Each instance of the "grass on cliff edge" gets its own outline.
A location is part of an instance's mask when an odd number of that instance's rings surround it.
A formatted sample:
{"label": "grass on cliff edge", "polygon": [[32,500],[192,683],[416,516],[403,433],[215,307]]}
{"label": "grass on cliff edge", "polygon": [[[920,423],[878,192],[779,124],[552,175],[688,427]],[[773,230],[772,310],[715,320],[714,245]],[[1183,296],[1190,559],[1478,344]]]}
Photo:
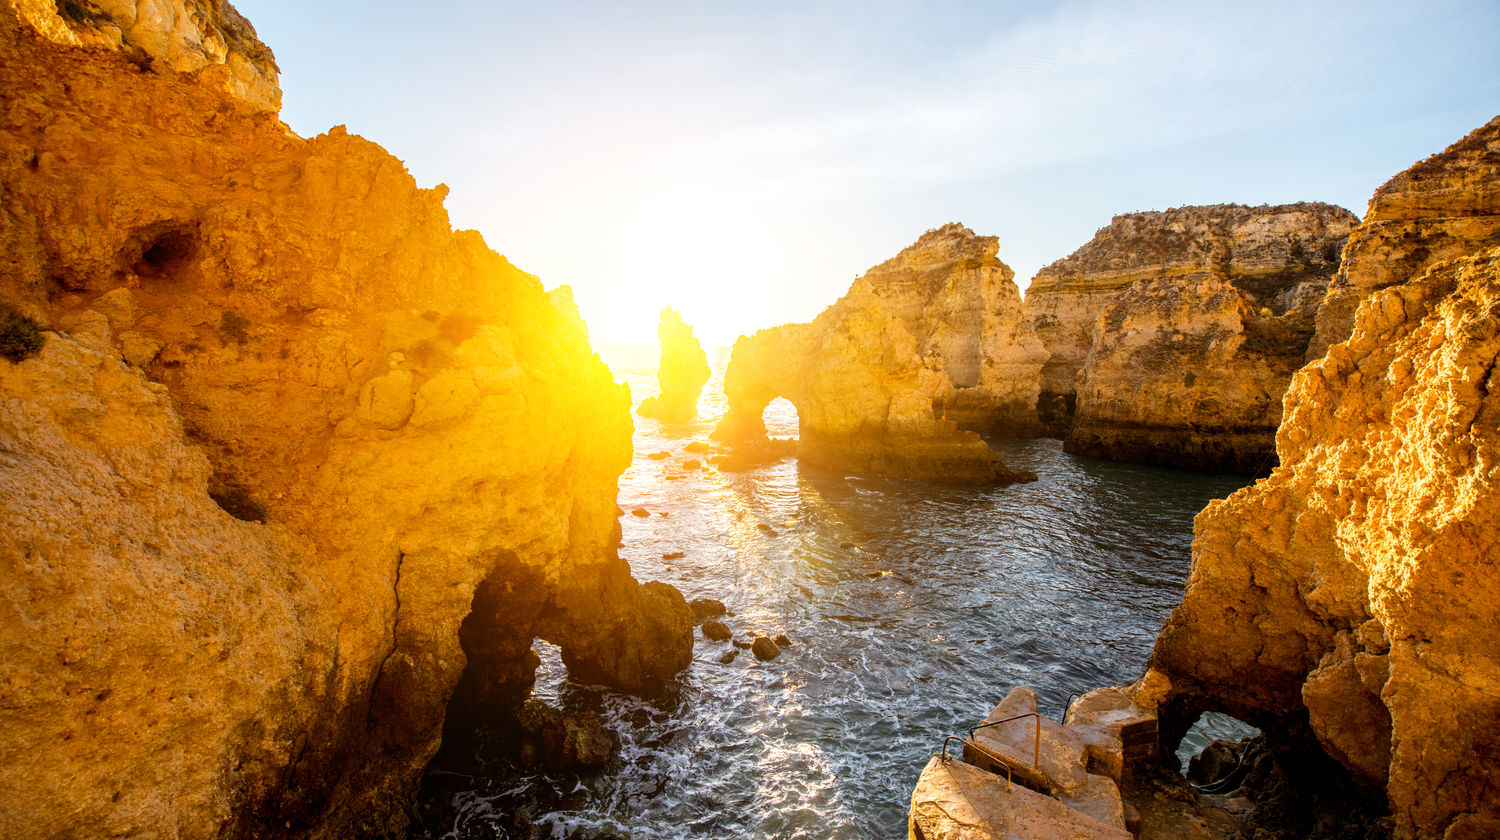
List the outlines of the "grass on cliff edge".
{"label": "grass on cliff edge", "polygon": [[19,363],[38,354],[46,341],[38,322],[13,310],[9,306],[0,305],[0,355],[12,362]]}

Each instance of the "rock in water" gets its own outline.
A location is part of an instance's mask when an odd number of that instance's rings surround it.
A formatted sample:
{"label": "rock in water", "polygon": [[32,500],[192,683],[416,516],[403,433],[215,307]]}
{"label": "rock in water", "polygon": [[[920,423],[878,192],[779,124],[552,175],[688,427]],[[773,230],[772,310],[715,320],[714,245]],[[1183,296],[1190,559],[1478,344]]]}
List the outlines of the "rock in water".
{"label": "rock in water", "polygon": [[732,633],[724,623],[715,619],[706,619],[702,624],[702,630],[705,637],[714,641],[724,641],[732,638]]}
{"label": "rock in water", "polygon": [[757,659],[763,661],[769,661],[778,657],[781,652],[777,644],[770,638],[764,635],[756,635],[751,644],[751,651]]}
{"label": "rock in water", "polygon": [[2,184],[0,301],[52,330],[38,356],[0,366],[0,648],[4,648],[0,760],[0,836],[153,836],[167,826],[180,837],[283,836],[289,823],[303,836],[401,835],[417,783],[451,713],[516,706],[533,680],[535,637],[554,642],[576,678],[635,689],[669,677],[692,661],[692,617],[681,594],[662,584],[637,585],[616,549],[615,495],[632,450],[628,395],[596,357],[566,290],[547,291],[469,232],[453,232],[442,203],[446,188],[419,189],[398,159],[340,128],[303,140],[275,118],[275,63],[227,3],[92,4],[7,0],[0,5],[0,177]]}
{"label": "rock in water", "polygon": [[705,620],[725,615],[727,611],[725,606],[721,601],[707,598],[698,598],[689,602],[689,607],[694,616],[695,622],[701,623]]}
{"label": "rock in water", "polygon": [[608,761],[617,743],[613,734],[601,724],[594,712],[567,714],[535,698],[526,701],[517,717],[522,736],[531,747],[527,752],[549,769],[560,770],[595,767]]}
{"label": "rock in water", "polygon": [[1208,507],[1196,518],[1192,573],[1185,596],[1157,640],[1149,680],[1172,720],[1168,747],[1205,708],[1225,711],[1259,727],[1282,745],[1312,739],[1364,783],[1385,788],[1398,837],[1494,837],[1500,829],[1500,714],[1500,565],[1500,375],[1500,247],[1429,265],[1403,277],[1382,256],[1397,242],[1411,254],[1452,248],[1455,229],[1492,232],[1500,217],[1500,123],[1500,117],[1381,188],[1376,199],[1402,197],[1405,224],[1391,217],[1394,206],[1376,213],[1352,235],[1345,256],[1347,284],[1329,297],[1382,286],[1361,299],[1347,339],[1294,375],[1277,441],[1281,464],[1268,478]]}
{"label": "rock in water", "polygon": [[658,332],[661,349],[658,377],[660,396],[644,399],[637,411],[640,415],[655,418],[665,423],[684,423],[696,416],[697,403],[703,387],[710,377],[710,370],[704,350],[694,335],[692,328],[683,322],[679,314],[669,307],[660,314]]}
{"label": "rock in water", "polygon": [[765,444],[764,409],[776,396],[786,397],[798,410],[800,433],[797,454],[803,462],[833,469],[957,483],[1002,483],[1035,478],[1006,469],[999,456],[971,431],[1023,431],[1033,429],[1039,374],[1047,353],[1024,317],[1012,271],[997,258],[997,238],[977,236],[960,224],[950,224],[924,234],[917,242],[856,280],[847,294],[810,323],[785,325],[737,340],[724,380],[729,409],[714,436],[735,444]]}
{"label": "rock in water", "polygon": [[1119,215],[1082,248],[1039,272],[1027,293],[1026,309],[1051,356],[1044,370],[1039,409],[1066,438],[1067,451],[1088,456],[1216,470],[1264,472],[1274,465],[1274,435],[1281,418],[1281,399],[1293,372],[1302,365],[1317,305],[1339,260],[1340,249],[1359,219],[1346,210],[1323,203],[1253,207],[1221,205]]}

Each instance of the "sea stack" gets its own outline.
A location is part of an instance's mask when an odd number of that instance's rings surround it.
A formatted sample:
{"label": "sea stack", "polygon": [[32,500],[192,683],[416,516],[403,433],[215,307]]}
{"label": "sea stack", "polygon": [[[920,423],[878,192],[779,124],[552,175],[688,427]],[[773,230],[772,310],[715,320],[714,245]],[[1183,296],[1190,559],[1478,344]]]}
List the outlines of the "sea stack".
{"label": "sea stack", "polygon": [[420,774],[438,746],[449,709],[517,706],[534,678],[533,639],[552,640],[577,678],[635,690],[669,677],[691,661],[692,615],[680,593],[661,583],[638,584],[617,552],[616,480],[632,459],[628,394],[593,352],[572,305],[488,248],[477,233],[451,230],[441,188],[420,189],[397,158],[340,128],[303,140],[278,120],[272,55],[227,3],[91,4],[6,0],[0,6],[0,174],[6,199],[0,218],[0,300],[48,330],[39,353],[0,360],[0,771],[0,836],[352,837],[403,834]]}
{"label": "sea stack", "polygon": [[1500,443],[1500,250],[1492,242],[1500,223],[1500,117],[1393,180],[1377,192],[1370,217],[1352,234],[1332,304],[1341,310],[1361,290],[1347,336],[1293,377],[1277,442],[1281,464],[1270,477],[1206,508],[1196,519],[1192,572],[1186,594],[1157,641],[1151,665],[1162,705],[1166,749],[1203,710],[1222,710],[1260,727],[1283,744],[1312,739],[1360,781],[1385,791],[1398,838],[1500,837],[1500,714]]}
{"label": "sea stack", "polygon": [[858,472],[960,483],[1012,482],[1028,477],[1008,470],[997,455],[973,431],[1033,430],[1039,374],[1047,353],[1025,319],[1011,269],[997,258],[998,241],[955,223],[925,233],[917,242],[855,280],[847,294],[808,324],[794,324],[761,331],[736,342],[724,382],[730,408],[714,435],[731,442],[765,441],[761,412],[772,399],[785,396],[798,410],[800,430],[798,458],[805,463]]}
{"label": "sea stack", "polygon": [[1028,291],[1025,308],[1051,356],[1043,371],[1039,413],[1057,434],[1065,434],[1068,452],[1117,460],[1161,463],[1200,469],[1262,472],[1274,464],[1274,435],[1281,418],[1281,399],[1293,372],[1300,367],[1313,329],[1314,314],[1357,217],[1340,207],[1306,203],[1276,206],[1217,205],[1118,215],[1080,250],[1040,271]]}
{"label": "sea stack", "polygon": [[692,330],[671,307],[662,310],[659,318],[658,333],[660,344],[660,361],[657,375],[660,388],[660,395],[643,400],[636,413],[657,419],[665,423],[684,423],[696,416],[698,399],[710,376],[710,370],[704,350]]}

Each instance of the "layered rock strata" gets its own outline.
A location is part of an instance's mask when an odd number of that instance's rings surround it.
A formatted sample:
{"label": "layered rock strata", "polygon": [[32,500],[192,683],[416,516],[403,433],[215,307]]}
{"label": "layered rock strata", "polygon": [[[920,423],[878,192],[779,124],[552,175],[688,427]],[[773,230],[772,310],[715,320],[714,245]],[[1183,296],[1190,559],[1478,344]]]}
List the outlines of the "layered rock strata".
{"label": "layered rock strata", "polygon": [[[533,638],[555,641],[576,677],[633,689],[670,676],[691,661],[691,614],[679,593],[663,584],[638,585],[617,553],[616,480],[630,460],[629,396],[593,353],[566,292],[549,294],[469,232],[452,232],[442,202],[445,189],[419,190],[398,160],[340,129],[307,141],[291,134],[261,102],[227,91],[222,67],[180,68],[96,42],[78,47],[35,20],[33,4],[15,0],[0,5],[0,299],[53,330],[38,356],[0,365],[0,650],[0,836],[341,836],[395,833],[448,713],[518,703],[534,673]],[[85,29],[119,28],[136,45],[152,20],[199,21],[209,7],[231,19],[228,5],[192,4],[124,19],[95,3]],[[265,49],[242,41],[227,54],[253,57]]]}
{"label": "layered rock strata", "polygon": [[1018,480],[973,431],[1024,431],[1033,428],[1039,371],[1047,355],[1024,318],[1012,271],[997,258],[998,242],[954,223],[926,233],[914,244],[855,280],[848,293],[809,324],[784,325],[737,340],[724,381],[729,408],[715,435],[729,441],[765,440],[762,412],[771,399],[785,396],[798,410],[800,433],[798,457],[806,463],[856,471],[932,480],[976,483]]}
{"label": "layered rock strata", "polygon": [[1362,223],[1352,234],[1340,270],[1334,275],[1317,314],[1316,332],[1307,350],[1307,362],[1321,358],[1329,346],[1349,338],[1357,307],[1370,294],[1420,275],[1427,266],[1500,245],[1500,184],[1493,175],[1500,167],[1500,116],[1450,147],[1398,175],[1376,190]]}
{"label": "layered rock strata", "polygon": [[1458,144],[1390,182],[1380,194],[1393,195],[1416,181],[1426,184],[1426,217],[1413,218],[1405,230],[1389,218],[1375,220],[1370,235],[1358,231],[1345,254],[1348,289],[1375,289],[1359,303],[1348,338],[1294,376],[1276,443],[1282,464],[1268,478],[1204,509],[1195,522],[1194,560],[1186,595],[1159,637],[1151,662],[1163,704],[1177,735],[1204,709],[1228,712],[1286,741],[1304,732],[1356,777],[1386,792],[1398,837],[1485,837],[1500,834],[1500,680],[1500,438],[1500,248],[1429,266],[1403,278],[1383,256],[1396,241],[1413,255],[1422,253],[1424,237],[1436,230],[1434,253],[1452,245],[1453,220],[1500,184],[1500,121],[1493,121]]}
{"label": "layered rock strata", "polygon": [[1118,216],[1079,251],[1041,271],[1028,291],[1026,309],[1052,356],[1044,369],[1039,411],[1064,427],[1069,406],[1075,411],[1065,444],[1069,452],[1117,460],[1155,462],[1211,470],[1264,471],[1274,462],[1274,434],[1281,417],[1281,399],[1292,374],[1302,364],[1318,301],[1339,261],[1339,250],[1358,219],[1345,210],[1320,203],[1254,207],[1220,205]]}
{"label": "layered rock strata", "polygon": [[661,352],[658,373],[660,395],[643,400],[638,409],[639,414],[657,419],[665,423],[684,423],[696,416],[699,396],[710,375],[710,369],[703,349],[692,330],[674,309],[665,308],[660,315],[658,330]]}

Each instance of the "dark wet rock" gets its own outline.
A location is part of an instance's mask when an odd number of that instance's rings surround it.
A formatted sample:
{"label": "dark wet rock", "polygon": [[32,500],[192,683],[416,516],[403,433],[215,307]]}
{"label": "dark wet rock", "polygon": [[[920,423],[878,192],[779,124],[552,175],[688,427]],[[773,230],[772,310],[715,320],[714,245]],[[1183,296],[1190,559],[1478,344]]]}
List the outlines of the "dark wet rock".
{"label": "dark wet rock", "polygon": [[777,536],[778,534],[772,527],[765,523],[758,523],[756,527],[765,532],[770,536]]}
{"label": "dark wet rock", "polygon": [[786,634],[782,633],[777,635],[774,639],[775,644],[779,647],[782,648],[790,647],[792,643]]}
{"label": "dark wet rock", "polygon": [[742,649],[749,649],[752,647],[751,642],[740,640],[735,640],[731,643],[737,648]]}
{"label": "dark wet rock", "polygon": [[720,657],[718,661],[723,664],[730,664],[736,659],[739,654],[739,649],[731,647]]}
{"label": "dark wet rock", "polygon": [[654,460],[664,460],[670,458],[670,452],[664,451],[658,451],[647,455],[648,458]]}
{"label": "dark wet rock", "polygon": [[685,552],[671,552],[662,554],[662,559],[667,561],[685,558]]}
{"label": "dark wet rock", "polygon": [[667,512],[657,512],[657,515],[664,518],[669,516],[670,514]]}
{"label": "dark wet rock", "polygon": [[639,507],[631,511],[632,515],[644,518],[650,515],[649,511],[642,507]]}
{"label": "dark wet rock", "polygon": [[568,714],[534,698],[523,704],[517,719],[525,744],[530,750],[523,748],[522,755],[532,754],[535,761],[551,769],[568,769],[597,766],[606,762],[614,750],[616,739],[599,721],[594,712]]}
{"label": "dark wet rock", "polygon": [[691,453],[706,453],[712,449],[711,445],[702,441],[692,441],[684,446],[683,451]]}
{"label": "dark wet rock", "polygon": [[700,623],[706,620],[726,615],[727,610],[724,604],[716,599],[704,598],[699,598],[691,601],[688,606],[693,612],[695,623]]}
{"label": "dark wet rock", "polygon": [[765,661],[773,660],[781,654],[780,649],[772,639],[763,635],[757,635],[754,639],[751,646],[752,652],[758,660]]}
{"label": "dark wet rock", "polygon": [[689,459],[683,463],[682,467],[687,470],[700,469],[702,468],[702,462],[696,459]]}
{"label": "dark wet rock", "polygon": [[732,633],[724,623],[715,619],[708,619],[702,623],[702,629],[704,636],[713,641],[724,641],[732,638]]}
{"label": "dark wet rock", "polygon": [[847,550],[858,548],[856,544],[848,541],[840,542],[840,548]]}

